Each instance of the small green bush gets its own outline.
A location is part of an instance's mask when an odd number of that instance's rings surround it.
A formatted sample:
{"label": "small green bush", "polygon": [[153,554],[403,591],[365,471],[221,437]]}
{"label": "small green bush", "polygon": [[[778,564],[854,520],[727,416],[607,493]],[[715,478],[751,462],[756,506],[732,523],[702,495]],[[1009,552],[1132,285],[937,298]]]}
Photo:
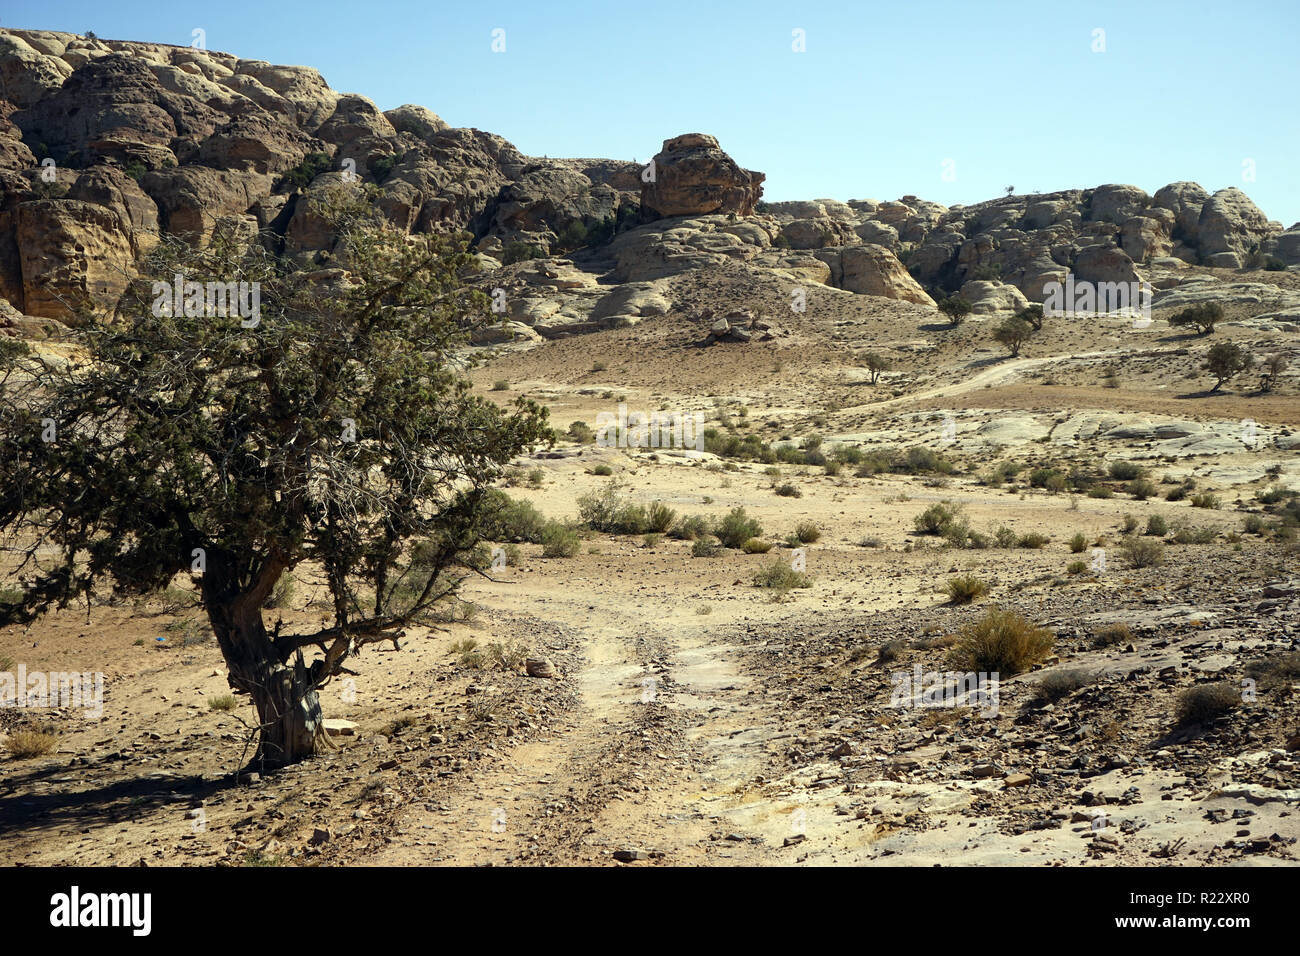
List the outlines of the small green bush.
{"label": "small green bush", "polygon": [[710,557],[718,555],[722,551],[722,546],[718,539],[709,534],[696,539],[693,543],[691,552],[693,557]]}
{"label": "small green bush", "polygon": [[1158,541],[1143,538],[1131,537],[1120,543],[1119,549],[1133,568],[1144,568],[1158,566],[1164,563],[1164,545]]}
{"label": "small green bush", "polygon": [[763,536],[763,530],[760,523],[747,515],[742,506],[731,510],[713,529],[713,533],[725,547],[736,549],[742,548],[745,542],[752,538]]}
{"label": "small green bush", "polygon": [[577,529],[557,521],[550,521],[545,526],[541,534],[542,554],[543,558],[567,558],[575,556],[580,551],[581,541]]}
{"label": "small green bush", "polygon": [[804,589],[812,587],[812,580],[808,574],[794,570],[791,565],[779,558],[774,558],[771,562],[765,565],[755,574],[753,582],[756,587],[773,589],[783,593],[796,588]]}
{"label": "small green bush", "polygon": [[984,581],[970,574],[949,579],[944,589],[952,604],[966,604],[984,596],[989,592],[989,585]]}
{"label": "small green bush", "polygon": [[1153,482],[1147,479],[1138,479],[1128,483],[1125,490],[1129,494],[1136,500],[1145,500],[1158,494],[1158,488]]}
{"label": "small green bush", "polygon": [[810,521],[804,521],[797,525],[794,534],[801,543],[809,544],[814,543],[820,539],[821,535],[821,531],[815,523]]}
{"label": "small green bush", "polygon": [[914,526],[919,533],[930,535],[942,535],[946,527],[959,518],[961,511],[960,506],[944,501],[932,505],[919,515],[914,518]]}

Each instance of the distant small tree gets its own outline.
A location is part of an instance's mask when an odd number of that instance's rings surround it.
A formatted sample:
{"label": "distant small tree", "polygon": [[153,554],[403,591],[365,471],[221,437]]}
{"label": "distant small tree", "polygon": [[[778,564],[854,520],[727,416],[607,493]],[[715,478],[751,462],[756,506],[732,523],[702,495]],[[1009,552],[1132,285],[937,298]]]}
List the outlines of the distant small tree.
{"label": "distant small tree", "polygon": [[940,300],[937,305],[940,312],[947,316],[952,326],[957,327],[970,314],[972,307],[970,302],[959,296],[952,296]]}
{"label": "distant small tree", "polygon": [[1034,330],[1030,323],[1016,316],[1006,318],[995,331],[994,336],[995,340],[1009,348],[1013,357],[1019,355],[1022,347],[1032,334]]}
{"label": "distant small tree", "polygon": [[1210,348],[1202,368],[1216,377],[1216,382],[1210,392],[1216,392],[1228,381],[1240,373],[1253,367],[1253,358],[1234,342],[1219,342]]}
{"label": "distant small tree", "polygon": [[1275,353],[1264,360],[1262,366],[1260,387],[1262,392],[1271,392],[1277,383],[1278,378],[1289,367],[1289,362],[1286,356],[1280,353]]}
{"label": "distant small tree", "polygon": [[1175,314],[1168,319],[1171,326],[1180,327],[1195,326],[1198,335],[1205,335],[1213,332],[1217,323],[1223,319],[1224,313],[1222,306],[1212,301],[1191,306]]}
{"label": "distant small tree", "polygon": [[892,364],[888,358],[880,353],[871,352],[862,357],[862,361],[868,371],[870,384],[877,384],[880,373],[890,368]]}
{"label": "distant small tree", "polygon": [[1004,191],[1007,196],[1013,196],[1015,189],[1014,185],[1009,185],[1004,187]]}
{"label": "distant small tree", "polygon": [[1044,314],[1042,305],[1035,303],[1027,306],[1016,313],[1015,317],[1024,321],[1031,325],[1036,332],[1042,329]]}

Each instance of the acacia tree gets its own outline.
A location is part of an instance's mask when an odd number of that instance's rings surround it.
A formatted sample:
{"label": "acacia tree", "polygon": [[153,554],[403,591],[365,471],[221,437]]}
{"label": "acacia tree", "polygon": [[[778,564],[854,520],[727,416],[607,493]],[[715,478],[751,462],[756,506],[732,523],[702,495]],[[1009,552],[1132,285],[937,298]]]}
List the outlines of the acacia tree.
{"label": "acacia tree", "polygon": [[995,340],[1009,348],[1012,356],[1019,356],[1022,346],[1030,337],[1034,331],[1030,323],[1016,316],[1011,316],[1004,320],[995,331],[994,336]]}
{"label": "acacia tree", "polygon": [[1032,327],[1034,331],[1041,331],[1043,326],[1044,316],[1043,308],[1042,304],[1034,303],[1019,310],[1015,313],[1015,317],[1026,322]]}
{"label": "acacia tree", "polygon": [[1194,327],[1199,335],[1207,335],[1215,331],[1215,326],[1224,318],[1224,310],[1218,302],[1206,302],[1190,306],[1169,317],[1168,321],[1171,326],[1178,327]]}
{"label": "acacia tree", "polygon": [[868,371],[869,375],[869,383],[873,385],[877,383],[881,373],[891,368],[892,364],[888,357],[880,353],[870,352],[861,357],[861,361]]}
{"label": "acacia tree", "polygon": [[[169,239],[154,250],[114,321],[91,321],[81,334],[79,359],[67,364],[8,349],[0,376],[0,530],[20,554],[21,602],[0,607],[0,623],[28,621],[105,583],[120,593],[151,593],[186,571],[194,575],[234,690],[251,694],[260,725],[257,761],[271,767],[314,753],[325,741],[317,692],[369,643],[392,639],[406,624],[427,622],[469,571],[492,497],[485,495],[511,458],[549,437],[545,411],[526,399],[506,409],[471,394],[457,358],[471,328],[488,320],[488,298],[458,281],[471,261],[459,239],[436,235],[408,236],[381,223],[364,200],[333,197],[319,211],[337,230],[336,269],[303,273],[222,223],[203,250]],[[281,576],[301,566],[325,582],[333,610],[319,630],[285,634],[282,621],[268,627],[263,608]],[[258,282],[261,290],[260,322],[203,308],[172,309],[153,283],[173,281],[178,273],[187,281]]]}
{"label": "acacia tree", "polygon": [[1267,357],[1261,365],[1261,379],[1260,390],[1267,393],[1272,391],[1282,374],[1289,366],[1289,361],[1283,353],[1276,353]]}
{"label": "acacia tree", "polygon": [[1215,377],[1216,381],[1210,392],[1217,392],[1228,381],[1240,373],[1253,367],[1253,357],[1233,342],[1221,342],[1212,346],[1208,351],[1202,368]]}
{"label": "acacia tree", "polygon": [[957,327],[970,313],[972,309],[971,303],[960,296],[956,295],[939,300],[937,304],[938,309],[946,316],[953,327]]}

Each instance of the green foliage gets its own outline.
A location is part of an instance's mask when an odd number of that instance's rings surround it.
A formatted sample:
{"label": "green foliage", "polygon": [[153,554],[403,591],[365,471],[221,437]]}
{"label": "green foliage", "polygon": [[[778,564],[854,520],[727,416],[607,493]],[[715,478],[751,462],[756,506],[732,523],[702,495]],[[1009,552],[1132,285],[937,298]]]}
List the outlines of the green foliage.
{"label": "green foliage", "polygon": [[740,549],[749,539],[763,536],[763,530],[759,521],[748,516],[742,506],[731,510],[713,529],[713,533],[726,548]]}
{"label": "green foliage", "polygon": [[401,158],[395,154],[378,156],[371,160],[368,165],[370,172],[376,183],[382,183],[389,175]]}
{"label": "green foliage", "polygon": [[937,304],[938,310],[947,317],[952,326],[957,327],[970,314],[972,307],[970,302],[959,296],[953,296],[939,300]]}
{"label": "green foliage", "polygon": [[543,528],[540,537],[543,548],[542,554],[543,558],[566,558],[575,556],[580,548],[581,540],[577,530],[566,524],[555,521],[549,521]]}
{"label": "green foliage", "polygon": [[1158,566],[1163,564],[1165,555],[1164,545],[1158,541],[1136,537],[1128,537],[1118,545],[1120,551],[1133,568],[1144,568]]}
{"label": "green foliage", "polygon": [[1209,349],[1202,368],[1215,377],[1216,381],[1211,391],[1216,392],[1228,381],[1240,373],[1252,369],[1254,362],[1253,357],[1234,342],[1218,342]]}
{"label": "green foliage", "polygon": [[1013,315],[1005,320],[997,327],[994,333],[994,339],[1009,349],[1012,356],[1018,356],[1023,346],[1028,340],[1034,331],[1034,327],[1026,321]]}
{"label": "green foliage", "polygon": [[[49,555],[22,608],[4,616],[25,621],[106,581],[121,593],[152,593],[181,572],[200,571],[204,607],[230,667],[231,688],[252,694],[262,729],[261,758],[275,764],[295,760],[312,749],[292,723],[317,708],[315,690],[365,645],[381,639],[454,593],[490,516],[485,505],[509,462],[547,439],[546,412],[525,399],[503,408],[472,391],[462,351],[475,324],[492,321],[487,297],[458,279],[472,263],[460,236],[406,233],[387,226],[362,189],[338,189],[306,199],[339,238],[333,254],[353,280],[342,289],[304,280],[292,261],[246,241],[240,222],[219,221],[202,249],[166,236],[140,265],[141,278],[127,288],[111,325],[88,316],[76,338],[77,362],[19,357],[16,376],[0,372],[0,533],[18,540],[41,540]],[[321,571],[335,618],[317,633],[270,632],[258,612],[283,574],[306,562]],[[195,282],[258,283],[260,320],[250,328],[235,315],[181,314],[155,304],[154,281],[171,282],[178,272]],[[422,569],[412,566],[411,547],[429,541],[430,560]],[[318,646],[324,654],[298,670],[285,662]],[[393,600],[399,588],[409,595],[413,578],[423,582],[413,603]],[[41,421],[56,422],[58,440],[43,441]]]}
{"label": "green foliage", "polygon": [[985,581],[973,575],[968,574],[952,578],[946,584],[944,589],[952,604],[966,604],[988,594],[989,586]]}
{"label": "green foliage", "polygon": [[1192,305],[1169,317],[1169,325],[1176,327],[1194,327],[1199,335],[1205,335],[1213,332],[1217,323],[1223,319],[1224,311],[1221,305],[1215,302],[1207,302]]}
{"label": "green foliage", "polygon": [[668,532],[670,537],[681,540],[694,540],[708,534],[709,524],[705,517],[698,515],[691,515],[681,519],[672,526]]}
{"label": "green foliage", "polygon": [[790,564],[778,558],[774,558],[771,562],[765,565],[755,574],[753,582],[756,587],[772,589],[783,594],[793,589],[801,589],[812,588],[812,579],[808,574],[794,570]]}
{"label": "green foliage", "polygon": [[1153,514],[1148,517],[1145,533],[1148,536],[1162,537],[1166,535],[1168,531],[1168,521],[1161,515],[1157,514]]}
{"label": "green foliage", "polygon": [[1144,500],[1158,495],[1158,488],[1153,482],[1147,479],[1138,479],[1128,483],[1124,490],[1136,500]]}
{"label": "green foliage", "polygon": [[794,533],[796,538],[802,543],[814,543],[819,540],[821,536],[821,532],[817,525],[811,521],[805,521],[798,524]]}
{"label": "green foliage", "polygon": [[891,360],[886,356],[876,352],[869,352],[859,358],[863,365],[868,371],[870,384],[876,384],[881,373],[891,368],[892,364]]}
{"label": "green foliage", "polygon": [[325,172],[331,167],[331,158],[328,154],[321,152],[314,152],[309,154],[296,166],[284,174],[281,180],[281,185],[288,185],[300,191],[306,188],[314,181],[316,177]]}
{"label": "green foliage", "polygon": [[1108,473],[1113,480],[1120,481],[1131,481],[1144,477],[1147,471],[1139,464],[1127,461],[1113,461],[1108,468]]}
{"label": "green foliage", "polygon": [[1014,317],[1026,323],[1031,326],[1033,330],[1038,331],[1042,329],[1044,317],[1042,304],[1035,303],[1029,305],[1024,308],[1017,311]]}
{"label": "green foliage", "polygon": [[502,252],[502,261],[504,265],[511,265],[519,262],[546,257],[546,251],[536,244],[514,241],[504,245]]}
{"label": "green foliage", "polygon": [[540,544],[542,531],[547,519],[529,502],[511,498],[499,489],[492,489],[483,498],[482,536],[488,541],[521,541]]}
{"label": "green foliage", "polygon": [[932,505],[914,518],[914,525],[918,533],[928,535],[942,535],[949,526],[961,518],[961,506],[944,501]]}
{"label": "green foliage", "polygon": [[691,551],[693,557],[712,557],[721,553],[722,546],[718,539],[710,535],[704,535],[694,540]]}
{"label": "green foliage", "polygon": [[595,431],[583,421],[574,421],[569,425],[566,433],[568,438],[573,441],[583,444],[593,444],[596,439]]}

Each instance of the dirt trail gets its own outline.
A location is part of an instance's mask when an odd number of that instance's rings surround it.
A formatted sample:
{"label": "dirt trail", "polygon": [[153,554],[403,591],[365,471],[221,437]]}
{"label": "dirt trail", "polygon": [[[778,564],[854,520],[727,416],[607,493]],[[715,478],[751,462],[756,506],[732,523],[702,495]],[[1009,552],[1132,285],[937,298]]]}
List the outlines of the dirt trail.
{"label": "dirt trail", "polygon": [[1114,356],[1120,354],[1135,356],[1148,356],[1180,351],[1181,347],[1171,347],[1166,349],[1114,349],[1028,358],[1021,358],[993,365],[955,383],[937,387],[891,399],[845,408],[846,412],[873,411],[889,407],[955,395],[981,388],[1004,384],[1025,371],[1056,363]]}
{"label": "dirt trail", "polygon": [[761,862],[758,843],[732,840],[712,848],[709,837],[716,821],[762,766],[762,742],[771,735],[771,728],[753,729],[754,707],[746,705],[747,682],[736,670],[731,647],[707,641],[703,633],[685,634],[650,629],[643,620],[609,606],[589,608],[585,602],[571,617],[587,620],[574,637],[586,658],[577,676],[580,704],[556,735],[515,748],[505,760],[487,772],[465,780],[439,803],[416,806],[399,826],[394,842],[369,862],[381,865],[476,864],[562,864],[612,862],[617,850],[641,850],[646,858],[670,863]]}

